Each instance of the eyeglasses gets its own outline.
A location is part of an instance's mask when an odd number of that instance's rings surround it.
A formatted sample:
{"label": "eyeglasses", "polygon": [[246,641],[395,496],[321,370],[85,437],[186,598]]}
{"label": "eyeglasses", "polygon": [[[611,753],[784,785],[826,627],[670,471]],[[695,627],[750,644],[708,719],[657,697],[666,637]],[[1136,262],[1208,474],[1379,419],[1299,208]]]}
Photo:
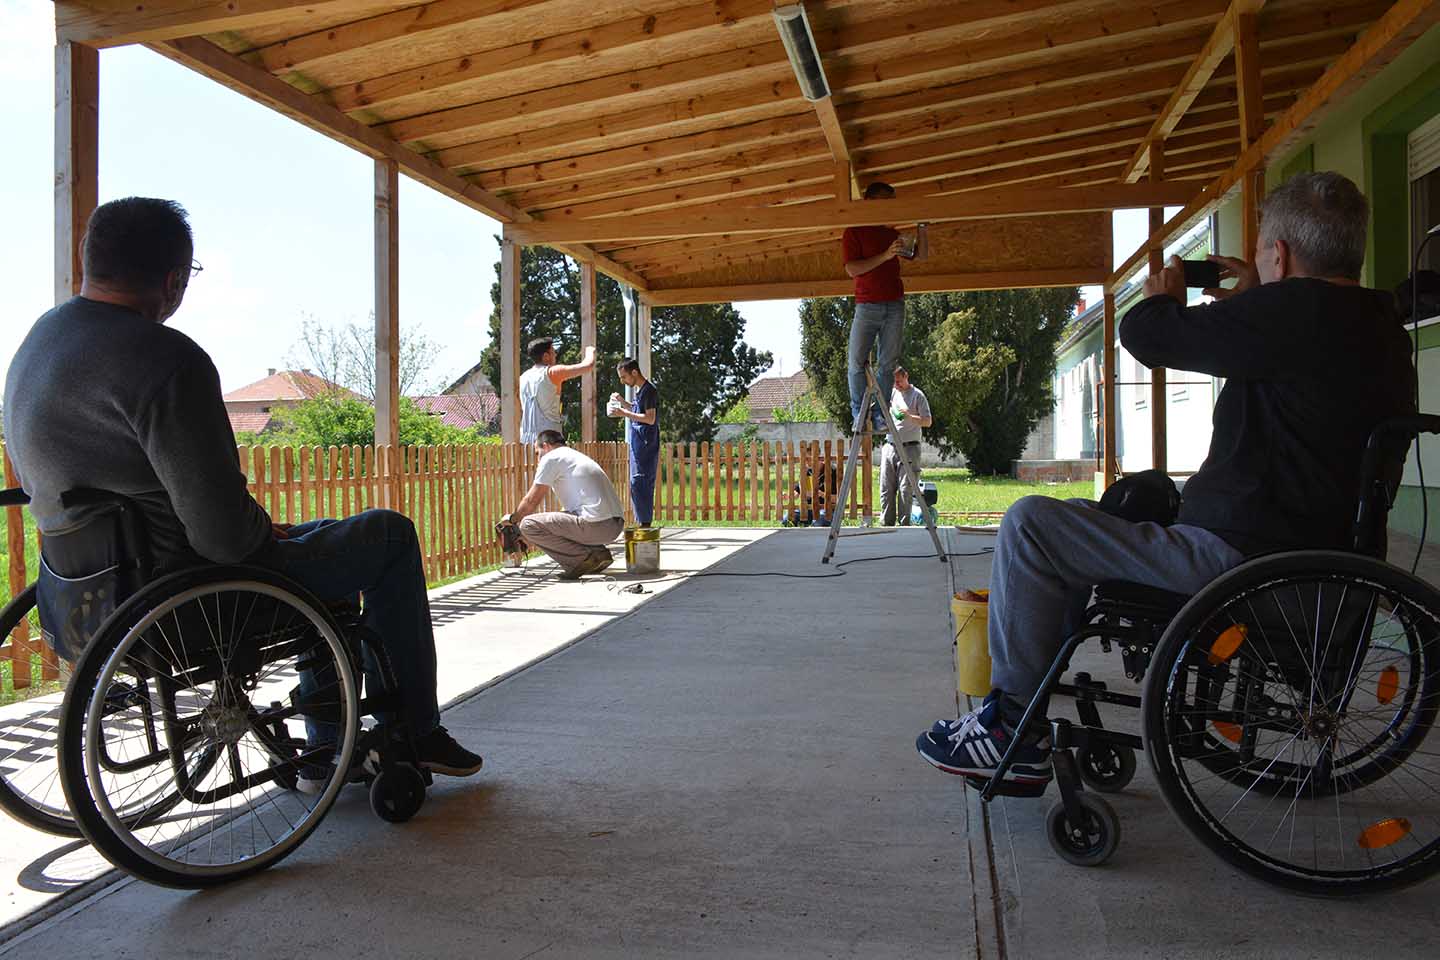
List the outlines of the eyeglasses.
{"label": "eyeglasses", "polygon": [[189,275],[192,279],[202,272],[204,268],[199,262],[192,259],[192,261],[189,267]]}

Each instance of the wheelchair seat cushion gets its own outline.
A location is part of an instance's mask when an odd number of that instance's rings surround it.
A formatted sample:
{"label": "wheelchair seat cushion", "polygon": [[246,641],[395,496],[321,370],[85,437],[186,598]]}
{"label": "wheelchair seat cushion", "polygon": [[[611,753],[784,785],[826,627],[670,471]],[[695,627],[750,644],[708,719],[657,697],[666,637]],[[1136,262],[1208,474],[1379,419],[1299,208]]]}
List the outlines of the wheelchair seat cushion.
{"label": "wheelchair seat cushion", "polygon": [[1127,606],[1141,607],[1151,611],[1163,612],[1168,616],[1172,616],[1180,610],[1190,598],[1188,595],[1160,588],[1123,580],[1109,580],[1098,583],[1095,589],[1097,600],[1110,602]]}

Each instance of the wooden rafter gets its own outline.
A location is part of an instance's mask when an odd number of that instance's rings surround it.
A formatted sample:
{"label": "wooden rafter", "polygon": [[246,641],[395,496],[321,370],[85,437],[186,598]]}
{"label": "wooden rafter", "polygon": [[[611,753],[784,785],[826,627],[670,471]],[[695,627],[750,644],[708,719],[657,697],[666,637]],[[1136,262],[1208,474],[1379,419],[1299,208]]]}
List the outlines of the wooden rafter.
{"label": "wooden rafter", "polygon": [[1342,101],[1376,74],[1423,33],[1440,22],[1440,0],[1397,0],[1288,110],[1269,126],[1261,138],[1244,151],[1230,168],[1213,181],[1112,272],[1105,282],[1110,291],[1122,285],[1139,264],[1146,260],[1151,246],[1165,244],[1185,231],[1233,189],[1247,173],[1262,166],[1266,157],[1280,154],[1311,131],[1329,107]]}
{"label": "wooden rafter", "polygon": [[362,15],[410,5],[414,0],[235,0],[149,0],[141,4],[133,0],[55,0],[57,39],[99,47],[162,41],[197,35],[248,29],[310,17],[327,17],[346,14]]}
{"label": "wooden rafter", "polygon": [[[840,280],[787,282],[653,290],[642,293],[642,299],[654,306],[799,298],[804,297],[846,296],[853,293],[853,280]],[[1099,282],[1105,272],[1092,267],[1079,267],[1071,269],[985,272],[907,277],[905,282],[908,291],[916,292],[1091,285]]]}
{"label": "wooden rafter", "polygon": [[1137,149],[1123,176],[1126,182],[1135,182],[1144,174],[1148,165],[1151,144],[1166,139],[1175,128],[1191,105],[1204,89],[1220,63],[1233,51],[1235,18],[1238,13],[1255,14],[1264,6],[1265,0],[1232,0],[1211,34],[1156,117],[1150,131]]}
{"label": "wooden rafter", "polygon": [[[531,220],[530,215],[435,163],[406,149],[352,119],[200,38],[184,38],[146,45],[163,56],[172,59],[373,158],[394,160],[405,173],[470,207],[504,222]],[[583,262],[593,263],[600,271],[641,289],[646,285],[644,278],[581,245],[564,251]]]}
{"label": "wooden rafter", "polygon": [[562,223],[540,222],[507,225],[506,234],[521,243],[567,243],[606,240],[794,230],[799,231],[880,223],[939,222],[953,220],[1107,210],[1129,207],[1184,204],[1193,194],[1193,187],[1169,184],[1112,185],[1083,191],[1059,190],[1042,191],[1030,190],[994,191],[981,196],[950,198],[902,198],[880,202],[827,203],[790,207],[668,213],[602,218]]}

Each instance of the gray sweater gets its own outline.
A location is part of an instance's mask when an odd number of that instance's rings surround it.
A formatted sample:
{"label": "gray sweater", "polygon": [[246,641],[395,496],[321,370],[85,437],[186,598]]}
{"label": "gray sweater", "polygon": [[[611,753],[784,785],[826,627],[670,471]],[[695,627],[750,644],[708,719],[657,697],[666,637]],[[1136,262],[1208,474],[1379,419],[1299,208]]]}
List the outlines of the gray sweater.
{"label": "gray sweater", "polygon": [[59,495],[74,488],[100,488],[131,497],[141,505],[154,562],[167,568],[201,557],[221,564],[248,558],[271,538],[269,515],[248,493],[221,393],[218,374],[208,355],[187,336],[126,308],[75,297],[38,319],[12,359],[3,395],[6,448],[32,501],[31,509],[43,534],[64,533],[82,523],[95,508],[62,508]]}

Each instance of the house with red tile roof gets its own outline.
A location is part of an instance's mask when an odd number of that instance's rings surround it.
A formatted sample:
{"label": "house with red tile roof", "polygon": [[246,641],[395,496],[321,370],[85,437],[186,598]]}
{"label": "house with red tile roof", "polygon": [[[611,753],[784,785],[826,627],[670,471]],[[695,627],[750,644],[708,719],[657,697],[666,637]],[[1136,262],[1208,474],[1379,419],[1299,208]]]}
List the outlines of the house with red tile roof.
{"label": "house with red tile roof", "polygon": [[761,423],[773,421],[773,411],[778,408],[783,408],[811,391],[811,385],[807,374],[802,370],[788,377],[778,376],[761,378],[752,384],[749,391],[750,423]]}
{"label": "house with red tile roof", "polygon": [[225,394],[223,398],[233,431],[260,434],[270,425],[273,407],[335,394],[357,398],[358,394],[306,370],[278,370],[271,368],[266,377]]}

